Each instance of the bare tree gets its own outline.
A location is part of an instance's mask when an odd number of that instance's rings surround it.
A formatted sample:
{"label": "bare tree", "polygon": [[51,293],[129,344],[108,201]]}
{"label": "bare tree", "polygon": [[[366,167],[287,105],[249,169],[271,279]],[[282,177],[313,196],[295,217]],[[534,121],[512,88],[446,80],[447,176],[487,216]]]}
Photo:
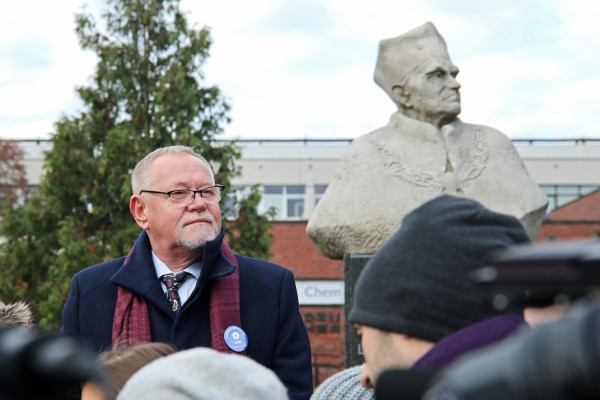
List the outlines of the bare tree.
{"label": "bare tree", "polygon": [[23,163],[24,151],[13,141],[4,140],[0,142],[0,203],[14,205],[18,201],[23,199],[27,186],[26,171]]}

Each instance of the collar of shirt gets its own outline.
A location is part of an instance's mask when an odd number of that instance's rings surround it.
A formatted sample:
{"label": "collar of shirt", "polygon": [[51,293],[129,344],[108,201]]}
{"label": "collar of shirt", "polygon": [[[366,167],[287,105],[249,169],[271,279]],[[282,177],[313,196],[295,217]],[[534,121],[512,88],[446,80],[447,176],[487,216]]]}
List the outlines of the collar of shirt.
{"label": "collar of shirt", "polygon": [[[195,262],[183,270],[191,274],[182,284],[178,290],[181,305],[185,304],[185,303],[192,293],[200,276],[202,264],[201,262]],[[161,276],[165,274],[173,273],[163,261],[159,259],[152,250],[152,257],[157,277],[157,280]],[[166,285],[161,281],[163,292],[166,292]]]}

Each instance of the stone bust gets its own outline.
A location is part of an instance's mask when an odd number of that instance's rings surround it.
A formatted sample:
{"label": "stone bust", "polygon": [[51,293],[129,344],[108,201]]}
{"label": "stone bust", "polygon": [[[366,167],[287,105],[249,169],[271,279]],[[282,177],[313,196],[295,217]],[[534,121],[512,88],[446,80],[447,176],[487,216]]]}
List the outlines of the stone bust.
{"label": "stone bust", "polygon": [[386,126],[355,139],[342,156],[333,180],[314,210],[307,227],[307,235],[327,257],[335,259],[343,258],[344,254],[375,253],[400,226],[404,215],[431,198],[443,193],[461,195],[478,201],[491,210],[512,215],[519,218],[532,238],[536,235],[544,217],[548,202],[538,185],[529,176],[512,142],[501,131],[485,126],[464,123],[457,118],[461,110],[457,67],[451,62],[445,42],[432,23],[428,22],[400,36],[380,41],[374,79],[398,107]]}

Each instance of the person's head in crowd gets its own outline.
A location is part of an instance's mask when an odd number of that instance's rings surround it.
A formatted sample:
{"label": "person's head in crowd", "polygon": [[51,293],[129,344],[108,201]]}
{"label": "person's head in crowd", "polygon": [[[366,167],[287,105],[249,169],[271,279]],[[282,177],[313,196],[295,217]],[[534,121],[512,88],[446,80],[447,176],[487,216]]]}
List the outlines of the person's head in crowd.
{"label": "person's head in crowd", "polygon": [[[221,231],[221,213],[219,203],[224,186],[215,184],[213,171],[207,160],[187,146],[171,146],[157,149],[150,153],[136,165],[132,174],[132,186],[133,194],[130,200],[130,210],[136,222],[148,235],[153,251],[158,254],[181,253],[181,257],[195,259],[202,250],[206,242],[215,239]],[[181,182],[184,177],[189,180],[188,187],[203,188],[199,190],[185,189]],[[191,221],[200,220],[204,223],[194,225],[192,230],[189,225]]]}
{"label": "person's head in crowd", "polygon": [[171,345],[166,343],[154,342],[150,343],[141,343],[126,347],[120,347],[102,352],[99,357],[98,362],[106,377],[106,381],[103,386],[95,382],[89,382],[83,385],[81,400],[114,400],[129,378],[140,369],[151,362],[157,359],[174,353],[176,349]]}
{"label": "person's head in crowd", "polygon": [[35,318],[34,313],[29,304],[23,301],[18,301],[14,303],[5,303],[0,300],[0,328],[4,328],[21,327],[26,328],[33,327],[35,323]]}
{"label": "person's head in crowd", "polygon": [[456,79],[459,69],[452,62],[448,53],[445,41],[432,23],[428,22],[406,33],[394,38],[380,40],[376,67],[374,77],[375,82],[384,90],[397,106],[399,111],[407,117],[432,124],[438,127],[453,121],[461,111],[460,97],[459,90],[461,86]]}
{"label": "person's head in crowd", "polygon": [[311,400],[375,400],[375,393],[374,389],[361,386],[360,377],[364,367],[361,365],[345,369],[329,377],[318,386],[312,396]]}
{"label": "person's head in crowd", "polygon": [[494,212],[475,201],[457,196],[441,195],[416,208],[404,218],[400,228],[369,261],[357,280],[349,321],[353,324],[360,339],[366,363],[362,379],[364,385],[375,385],[379,373],[389,368],[435,368],[446,364],[468,351],[501,339],[525,325],[522,315],[503,316],[486,301],[483,293],[468,279],[471,269],[485,266],[490,252],[504,247],[531,242],[520,221],[514,217]]}
{"label": "person's head in crowd", "polygon": [[130,378],[118,396],[118,400],[161,400],[165,399],[174,400],[284,400],[288,399],[287,390],[274,372],[264,367],[248,357],[236,354],[221,353],[208,348],[196,348],[176,353],[159,359],[142,368]]}

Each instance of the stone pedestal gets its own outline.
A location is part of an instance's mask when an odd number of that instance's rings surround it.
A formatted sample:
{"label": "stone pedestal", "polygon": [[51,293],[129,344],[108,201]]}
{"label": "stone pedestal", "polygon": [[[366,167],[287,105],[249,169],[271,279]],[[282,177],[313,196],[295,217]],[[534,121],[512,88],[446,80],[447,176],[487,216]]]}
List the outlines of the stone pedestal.
{"label": "stone pedestal", "polygon": [[352,305],[354,289],[357,280],[361,271],[372,256],[372,254],[350,254],[344,256],[343,260],[344,272],[345,294],[345,303],[344,307],[345,315],[345,367],[347,368],[362,364],[364,360],[360,343],[357,339],[352,324],[349,323],[348,318]]}

